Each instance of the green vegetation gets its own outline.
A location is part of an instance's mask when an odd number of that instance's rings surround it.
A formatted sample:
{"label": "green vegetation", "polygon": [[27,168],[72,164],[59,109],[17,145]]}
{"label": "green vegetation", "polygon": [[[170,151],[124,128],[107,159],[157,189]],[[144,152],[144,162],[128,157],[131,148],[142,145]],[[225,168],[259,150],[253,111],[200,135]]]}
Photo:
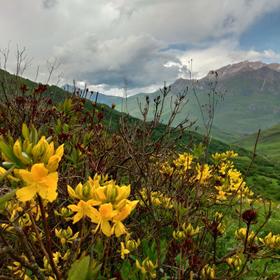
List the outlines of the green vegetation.
{"label": "green vegetation", "polygon": [[[276,125],[268,129],[262,130],[260,136],[257,147],[257,152],[264,157],[268,159],[277,163],[279,163],[280,157],[280,125]],[[236,144],[241,146],[247,149],[251,149],[254,144],[254,142],[256,138],[256,134],[252,134],[237,141]]]}
{"label": "green vegetation", "polygon": [[[193,131],[188,120],[174,128],[173,122],[185,97],[178,97],[165,124],[161,123],[161,109],[165,100],[170,101],[167,87],[162,92],[162,96],[142,106],[142,120],[117,111],[105,105],[95,103],[64,92],[57,88],[40,85],[3,73],[0,113],[0,143],[1,157],[0,178],[0,257],[0,275],[14,279],[83,280],[102,279],[197,279],[279,279],[280,228],[277,213],[278,209],[280,174],[278,166],[272,162],[243,148],[226,144]],[[153,118],[148,118],[149,110],[153,113]]]}

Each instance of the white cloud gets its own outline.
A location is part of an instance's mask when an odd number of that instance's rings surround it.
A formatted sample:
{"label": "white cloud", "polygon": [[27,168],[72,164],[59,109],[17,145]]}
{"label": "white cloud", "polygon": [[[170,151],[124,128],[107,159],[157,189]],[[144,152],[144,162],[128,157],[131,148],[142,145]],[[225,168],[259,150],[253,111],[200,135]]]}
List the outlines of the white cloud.
{"label": "white cloud", "polygon": [[269,63],[274,62],[280,61],[280,53],[276,53],[275,51],[271,50],[257,51],[253,49],[245,50],[240,49],[237,41],[229,40],[225,40],[227,41],[222,41],[207,48],[196,50],[197,49],[190,50],[181,54],[180,57],[181,63],[187,65],[191,65],[188,63],[192,58],[192,69],[194,78],[200,78],[206,75],[211,70],[215,70],[225,65],[235,63],[246,60],[253,61],[261,61]]}
{"label": "white cloud", "polygon": [[[171,82],[178,77],[185,77],[187,62],[192,57],[194,64],[194,71],[200,76],[206,73],[211,68],[216,68],[231,62],[247,59],[280,59],[271,49],[260,52],[252,50],[241,50],[238,44],[239,36],[260,18],[270,12],[280,8],[280,0],[214,0],[210,1],[200,0],[99,0],[10,0],[1,2],[0,19],[0,48],[5,47],[10,39],[15,47],[17,43],[26,47],[33,58],[33,66],[41,65],[41,80],[46,79],[47,71],[42,65],[51,57],[58,57],[62,63],[61,70],[64,74],[64,82],[70,82],[73,78],[95,85],[104,84],[108,91],[115,90],[122,87],[125,78],[131,93],[138,89],[144,89],[155,88],[164,81]],[[170,48],[170,44],[185,44],[197,47],[184,52]],[[34,76],[35,69],[27,73],[30,77]],[[15,63],[12,57],[10,65]]]}

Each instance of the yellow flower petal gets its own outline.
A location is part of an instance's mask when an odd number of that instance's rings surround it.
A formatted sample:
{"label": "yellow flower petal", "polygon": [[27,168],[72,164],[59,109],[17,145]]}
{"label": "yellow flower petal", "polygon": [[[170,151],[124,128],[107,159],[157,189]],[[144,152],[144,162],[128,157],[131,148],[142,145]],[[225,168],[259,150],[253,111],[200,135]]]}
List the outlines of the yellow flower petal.
{"label": "yellow flower petal", "polygon": [[121,236],[122,235],[127,233],[126,229],[123,223],[121,222],[116,222],[114,226],[114,232],[117,238]]}
{"label": "yellow flower petal", "polygon": [[74,215],[73,220],[73,224],[74,224],[81,220],[83,217],[84,216],[82,211],[79,211]]}
{"label": "yellow flower petal", "polygon": [[[48,171],[45,167],[43,163],[37,163],[39,164],[34,164],[31,169],[31,173],[33,178],[33,181],[38,180],[38,181],[44,177],[47,176],[48,172]],[[25,180],[24,177],[23,179]]]}
{"label": "yellow flower petal", "polygon": [[72,205],[68,205],[67,207],[74,212],[75,212],[79,211],[79,207],[77,205],[71,204]]}
{"label": "yellow flower petal", "polygon": [[90,218],[93,223],[99,223],[100,219],[100,213],[94,208],[89,205],[86,205],[88,206],[84,208],[84,215],[85,215]]}
{"label": "yellow flower petal", "polygon": [[47,200],[51,202],[55,200],[57,196],[57,194],[56,189],[57,191],[58,173],[56,172],[54,172],[47,175],[47,176],[40,181],[40,185],[38,188],[38,193],[42,198]]}
{"label": "yellow flower petal", "polygon": [[68,184],[67,189],[68,193],[70,197],[74,198],[78,198],[78,197],[75,192],[73,188],[69,185]]}
{"label": "yellow flower petal", "polygon": [[112,209],[114,208],[113,207],[111,203],[105,203],[107,204],[102,204],[99,209],[100,214],[102,219],[110,220],[108,219],[110,219],[117,214],[117,211]]}
{"label": "yellow flower petal", "polygon": [[55,153],[60,159],[60,161],[64,153],[64,144],[63,144],[61,145],[57,148],[57,149]]}
{"label": "yellow flower petal", "polygon": [[36,195],[37,189],[37,188],[35,184],[31,184],[16,191],[16,193],[17,199],[23,202],[30,201],[28,200],[34,199],[32,198]]}
{"label": "yellow flower petal", "polygon": [[122,199],[126,199],[130,194],[131,189],[130,186],[130,185],[127,186],[117,187],[117,194],[116,201],[121,201]]}
{"label": "yellow flower petal", "polygon": [[101,224],[101,229],[104,234],[108,237],[110,237],[112,234],[112,229],[109,222],[107,221],[102,221]]}

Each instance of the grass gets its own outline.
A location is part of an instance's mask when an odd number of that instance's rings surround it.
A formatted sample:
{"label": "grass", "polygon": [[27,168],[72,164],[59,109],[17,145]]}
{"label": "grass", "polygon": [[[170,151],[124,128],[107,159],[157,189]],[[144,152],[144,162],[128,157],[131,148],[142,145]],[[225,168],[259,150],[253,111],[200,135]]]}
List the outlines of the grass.
{"label": "grass", "polygon": [[[257,148],[258,153],[267,158],[278,163],[279,163],[280,159],[280,125],[276,125],[268,129],[261,131],[260,137]],[[252,134],[248,136],[243,138],[236,142],[238,145],[243,147],[247,149],[251,149],[256,138],[256,134]]]}

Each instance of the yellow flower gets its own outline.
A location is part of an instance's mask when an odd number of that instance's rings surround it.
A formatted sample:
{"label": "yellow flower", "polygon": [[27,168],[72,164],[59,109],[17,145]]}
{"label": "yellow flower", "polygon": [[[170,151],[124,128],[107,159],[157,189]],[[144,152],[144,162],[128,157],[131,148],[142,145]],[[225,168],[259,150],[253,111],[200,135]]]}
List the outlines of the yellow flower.
{"label": "yellow flower", "polygon": [[62,145],[58,147],[54,155],[53,155],[48,159],[47,168],[50,172],[56,171],[58,167],[59,162],[60,162],[62,157],[64,153],[64,145]]}
{"label": "yellow flower", "polygon": [[193,156],[191,154],[187,153],[182,153],[184,154],[179,154],[178,158],[173,161],[174,165],[178,168],[184,170],[182,171],[186,171],[190,169],[191,169],[191,165],[193,160]]}
{"label": "yellow flower", "polygon": [[280,237],[279,233],[278,235],[273,235],[270,231],[270,233],[266,235],[263,239],[261,238],[259,238],[260,241],[269,248],[272,249],[279,249],[280,247]]}
{"label": "yellow flower", "polygon": [[180,241],[184,240],[186,237],[186,235],[184,231],[173,231],[172,235],[175,240]]}
{"label": "yellow flower", "polygon": [[184,232],[187,235],[185,236],[190,236],[190,237],[195,235],[199,233],[200,230],[198,226],[194,229],[194,227],[190,224],[186,225],[185,222],[182,226],[182,228]]}
{"label": "yellow flower", "polygon": [[51,202],[55,200],[57,196],[57,191],[58,173],[56,172],[49,173],[48,169],[46,169],[43,163],[33,165],[30,172],[22,169],[18,171],[20,176],[26,184],[26,186],[16,191],[16,195],[18,199],[23,202],[28,201],[33,199],[36,194],[45,199]]}
{"label": "yellow flower", "polygon": [[214,279],[215,277],[215,269],[213,265],[213,267],[207,264],[202,268],[201,273],[202,279]]}
{"label": "yellow flower", "polygon": [[85,200],[80,200],[77,205],[71,204],[73,205],[68,205],[68,208],[74,212],[78,212],[74,215],[73,220],[73,224],[76,223],[85,217],[89,217],[92,220],[96,220],[99,216],[99,212],[93,207],[91,207],[96,205],[96,201],[92,200],[84,201]]}
{"label": "yellow flower", "polygon": [[63,246],[67,243],[71,243],[76,239],[78,238],[79,232],[78,232],[73,235],[73,231],[72,230],[68,225],[67,229],[55,229],[55,233],[56,237],[60,239],[60,241]]}
{"label": "yellow flower", "polygon": [[[240,229],[236,230],[235,235],[236,238],[240,240],[245,240],[247,232],[247,228],[243,227],[244,228],[238,228]],[[254,231],[252,231],[248,233],[248,237],[247,240],[250,241],[255,237],[255,235]]]}
{"label": "yellow flower", "polygon": [[136,258],[136,268],[140,270],[141,273],[145,275],[145,274],[149,274],[149,275],[152,279],[156,278],[156,272],[157,264],[153,264],[153,262],[147,257],[142,263],[142,265]]}
{"label": "yellow flower", "polygon": [[125,249],[125,245],[124,242],[121,242],[121,258],[123,259],[126,257],[124,256],[130,253],[130,252],[126,247]]}
{"label": "yellow flower", "polygon": [[97,226],[94,232],[96,232],[101,226],[101,231],[108,237],[110,237],[113,233],[113,229],[110,224],[111,219],[117,214],[117,210],[113,210],[113,205],[110,203],[105,203],[107,204],[103,204],[99,207],[99,211],[95,210],[97,211],[97,215],[92,219],[92,222],[97,224]]}
{"label": "yellow flower", "polygon": [[214,187],[217,189],[218,193],[216,196],[216,200],[220,201],[221,202],[227,200],[227,194],[230,194],[225,192],[225,190],[224,192],[221,186],[217,186],[219,187]]}
{"label": "yellow flower", "polygon": [[237,270],[239,270],[241,268],[243,255],[239,254],[236,254],[231,257],[229,257],[226,259],[226,263],[231,267]]}
{"label": "yellow flower", "polygon": [[204,165],[197,164],[196,169],[197,174],[195,179],[199,181],[199,182],[203,184],[203,183],[207,182],[207,181],[211,176],[211,170],[208,164],[204,164]]}
{"label": "yellow flower", "polygon": [[140,243],[140,239],[139,239],[136,241],[132,239],[128,239],[130,238],[128,237],[125,242],[126,243],[122,242],[121,243],[121,258],[124,259],[126,255],[135,250],[139,247]]}

